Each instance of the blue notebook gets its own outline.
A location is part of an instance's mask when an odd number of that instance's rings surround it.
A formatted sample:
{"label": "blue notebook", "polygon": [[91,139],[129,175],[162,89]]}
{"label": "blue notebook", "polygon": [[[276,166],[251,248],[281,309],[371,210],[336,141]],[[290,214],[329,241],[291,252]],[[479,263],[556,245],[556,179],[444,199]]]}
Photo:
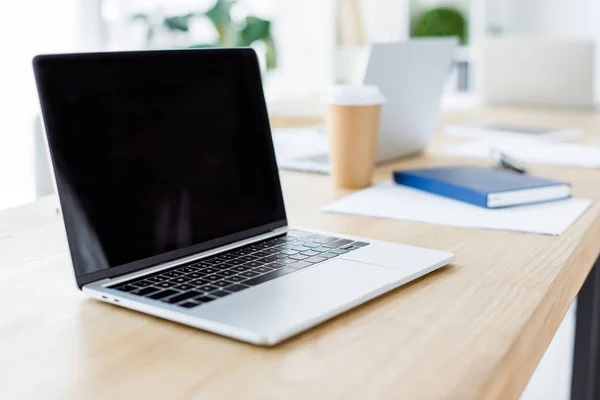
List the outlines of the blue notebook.
{"label": "blue notebook", "polygon": [[571,189],[568,183],[549,180],[497,169],[466,166],[394,171],[394,181],[400,184],[468,203],[487,208],[500,208],[551,201],[568,198],[571,194]]}

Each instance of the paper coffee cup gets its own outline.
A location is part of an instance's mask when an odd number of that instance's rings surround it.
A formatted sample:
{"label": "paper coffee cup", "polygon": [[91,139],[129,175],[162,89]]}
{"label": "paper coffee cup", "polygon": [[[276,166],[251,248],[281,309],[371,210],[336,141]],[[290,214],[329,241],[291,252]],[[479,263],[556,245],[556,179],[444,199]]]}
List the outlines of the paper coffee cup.
{"label": "paper coffee cup", "polygon": [[322,103],[327,105],[326,122],[330,143],[330,158],[333,183],[338,187],[351,188],[362,188],[371,185],[375,164],[381,108],[385,101],[385,97],[376,86],[369,85],[359,86],[338,85],[331,88],[322,99]]}

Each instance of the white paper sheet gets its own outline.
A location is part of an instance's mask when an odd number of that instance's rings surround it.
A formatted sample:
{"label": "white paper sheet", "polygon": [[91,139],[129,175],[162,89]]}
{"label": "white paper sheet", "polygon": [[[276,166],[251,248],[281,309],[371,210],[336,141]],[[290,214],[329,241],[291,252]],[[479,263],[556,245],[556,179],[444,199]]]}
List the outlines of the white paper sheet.
{"label": "white paper sheet", "polygon": [[320,127],[312,128],[277,128],[272,130],[273,141],[278,161],[286,161],[304,156],[324,153],[328,153],[329,143],[324,129]]}
{"label": "white paper sheet", "polygon": [[357,192],[322,209],[327,212],[421,222],[460,227],[467,227],[526,232],[539,234],[560,235],[592,204],[591,200],[579,198],[534,205],[492,210],[479,207],[390,182],[385,182],[370,188]]}
{"label": "white paper sheet", "polygon": [[451,146],[446,149],[446,153],[450,155],[456,156],[476,158],[490,158],[491,151],[494,149],[500,150],[511,156],[515,157],[525,162],[543,164],[580,167],[581,168],[600,168],[600,147],[579,144],[563,143],[553,143],[545,141],[528,139],[488,139]]}

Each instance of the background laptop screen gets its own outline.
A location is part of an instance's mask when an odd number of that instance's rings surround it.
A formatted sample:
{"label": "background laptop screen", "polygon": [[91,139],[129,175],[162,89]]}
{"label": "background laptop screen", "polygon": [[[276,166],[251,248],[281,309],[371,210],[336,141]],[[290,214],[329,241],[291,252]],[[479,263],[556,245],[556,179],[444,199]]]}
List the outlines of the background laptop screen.
{"label": "background laptop screen", "polygon": [[39,56],[34,62],[35,70],[74,267],[78,276],[132,263],[139,267],[185,255],[233,240],[225,237],[245,231],[246,237],[261,231],[269,224],[285,225],[285,213],[256,58],[252,50],[209,50],[52,56]]}

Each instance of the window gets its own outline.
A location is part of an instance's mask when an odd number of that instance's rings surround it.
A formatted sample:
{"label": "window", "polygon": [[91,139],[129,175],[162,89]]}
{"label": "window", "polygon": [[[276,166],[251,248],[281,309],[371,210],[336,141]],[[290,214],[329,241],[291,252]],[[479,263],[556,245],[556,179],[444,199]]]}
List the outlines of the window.
{"label": "window", "polygon": [[3,55],[1,64],[0,85],[0,209],[17,205],[35,200],[33,145],[33,133],[34,119],[38,111],[38,103],[31,65],[31,59],[35,54],[47,52],[72,51],[76,46],[75,24],[76,0],[55,0],[51,2],[42,0],[3,1],[0,5],[0,11],[3,17],[0,27],[0,46]]}

